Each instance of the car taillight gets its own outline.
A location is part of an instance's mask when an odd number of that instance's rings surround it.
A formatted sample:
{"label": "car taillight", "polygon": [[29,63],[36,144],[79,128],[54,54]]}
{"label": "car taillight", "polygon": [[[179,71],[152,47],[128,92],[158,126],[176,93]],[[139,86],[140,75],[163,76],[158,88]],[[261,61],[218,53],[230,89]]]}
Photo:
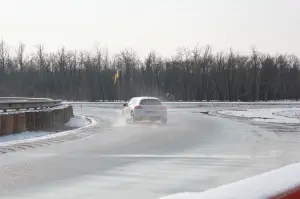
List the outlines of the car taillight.
{"label": "car taillight", "polygon": [[138,105],[139,106],[135,106],[135,109],[141,109],[142,107]]}

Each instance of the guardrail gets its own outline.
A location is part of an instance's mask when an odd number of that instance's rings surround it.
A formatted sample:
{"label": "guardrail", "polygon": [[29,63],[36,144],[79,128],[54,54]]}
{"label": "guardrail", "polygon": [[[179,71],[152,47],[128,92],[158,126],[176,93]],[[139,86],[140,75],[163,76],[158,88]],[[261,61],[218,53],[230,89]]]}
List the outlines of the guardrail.
{"label": "guardrail", "polygon": [[10,134],[23,132],[27,130],[29,131],[46,130],[51,130],[54,128],[59,127],[68,121],[73,115],[73,107],[69,105],[63,105],[61,100],[54,100],[46,98],[33,98],[11,97],[0,97],[0,110],[4,111],[0,115],[0,136],[10,135]]}
{"label": "guardrail", "polygon": [[16,101],[16,100],[20,101],[20,100],[25,101],[40,100],[38,101],[45,100],[53,100],[50,98],[37,98],[21,97],[0,97],[0,101]]}
{"label": "guardrail", "polygon": [[0,97],[0,110],[3,110],[1,111],[5,112],[8,110],[30,109],[36,109],[49,108],[61,105],[63,101],[59,100],[54,100],[47,98],[34,98],[14,97]]}

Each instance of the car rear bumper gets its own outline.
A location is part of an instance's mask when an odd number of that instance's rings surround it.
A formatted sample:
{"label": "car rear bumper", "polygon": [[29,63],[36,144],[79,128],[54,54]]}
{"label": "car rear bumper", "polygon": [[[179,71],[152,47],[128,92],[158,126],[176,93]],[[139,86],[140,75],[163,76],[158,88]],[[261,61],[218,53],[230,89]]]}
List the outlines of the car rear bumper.
{"label": "car rear bumper", "polygon": [[135,120],[161,120],[162,118],[163,117],[151,116],[142,116],[140,117],[135,117]]}
{"label": "car rear bumper", "polygon": [[135,110],[133,113],[134,118],[139,120],[139,119],[143,120],[141,119],[156,119],[158,120],[163,118],[167,118],[167,112],[165,111],[160,111],[162,110],[156,111],[149,111],[139,110]]}

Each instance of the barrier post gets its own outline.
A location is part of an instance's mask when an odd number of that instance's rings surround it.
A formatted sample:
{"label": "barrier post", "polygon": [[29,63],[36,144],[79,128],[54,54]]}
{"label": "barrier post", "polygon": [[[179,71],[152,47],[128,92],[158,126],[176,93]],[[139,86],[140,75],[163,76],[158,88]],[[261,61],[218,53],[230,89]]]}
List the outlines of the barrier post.
{"label": "barrier post", "polygon": [[40,130],[42,127],[41,112],[40,111],[36,111],[35,113],[34,111],[35,121],[35,128],[33,129],[37,130]]}
{"label": "barrier post", "polygon": [[35,130],[35,112],[26,112],[25,114],[26,122],[26,126],[27,130],[31,131],[34,130]]}
{"label": "barrier post", "polygon": [[26,131],[26,117],[25,113],[18,113],[13,115],[14,117],[14,121],[13,119],[14,123],[13,130],[14,133],[18,133]]}
{"label": "barrier post", "polygon": [[3,115],[2,115],[1,119],[2,135],[8,135],[13,133],[14,125],[14,116],[11,114],[5,114]]}
{"label": "barrier post", "polygon": [[2,127],[1,122],[2,124],[1,120],[2,122],[2,116],[0,114],[0,137],[2,134]]}
{"label": "barrier post", "polygon": [[44,119],[44,124],[43,128],[50,129],[53,127],[52,118],[52,111],[45,111],[44,114],[43,121]]}

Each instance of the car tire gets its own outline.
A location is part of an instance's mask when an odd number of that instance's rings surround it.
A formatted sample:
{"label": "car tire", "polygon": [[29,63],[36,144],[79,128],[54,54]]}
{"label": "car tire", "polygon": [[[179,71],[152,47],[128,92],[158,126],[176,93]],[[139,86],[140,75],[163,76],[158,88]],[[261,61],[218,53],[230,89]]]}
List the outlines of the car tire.
{"label": "car tire", "polygon": [[162,124],[166,124],[167,122],[167,118],[162,118],[161,121]]}
{"label": "car tire", "polygon": [[131,123],[131,119],[129,118],[125,118],[125,120],[126,124],[130,124]]}
{"label": "car tire", "polygon": [[133,124],[136,123],[136,120],[134,116],[132,116],[132,122]]}
{"label": "car tire", "polygon": [[135,119],[133,111],[131,111],[131,122],[134,123],[136,122],[136,119]]}

